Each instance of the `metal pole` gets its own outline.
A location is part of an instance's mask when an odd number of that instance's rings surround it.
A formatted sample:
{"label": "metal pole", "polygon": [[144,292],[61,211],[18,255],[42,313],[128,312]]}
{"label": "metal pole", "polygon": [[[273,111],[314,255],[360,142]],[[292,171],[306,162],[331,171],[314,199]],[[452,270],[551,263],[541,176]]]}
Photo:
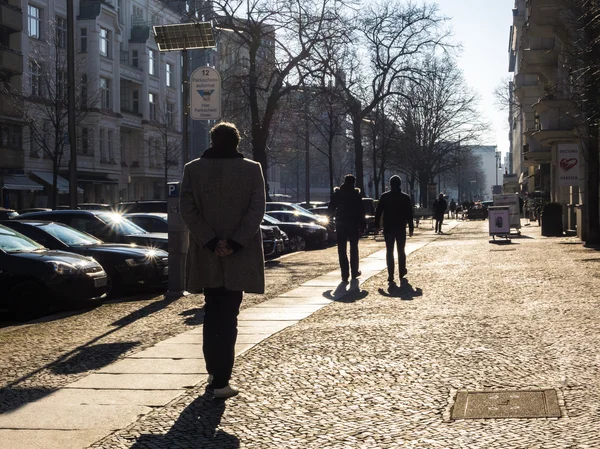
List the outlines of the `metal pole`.
{"label": "metal pole", "polygon": [[183,66],[183,72],[182,76],[183,80],[183,90],[182,94],[183,96],[182,100],[183,114],[182,118],[183,120],[182,126],[183,138],[182,144],[183,162],[183,166],[189,161],[189,129],[188,131],[189,123],[189,71],[188,67],[189,63],[187,49],[182,50]]}
{"label": "metal pole", "polygon": [[67,0],[67,75],[68,85],[67,89],[68,101],[68,133],[70,149],[69,178],[69,202],[72,209],[77,208],[77,160],[76,156],[77,150],[75,104],[75,87],[77,82],[75,79],[75,39],[74,41],[75,29],[74,0]]}
{"label": "metal pole", "polygon": [[305,105],[305,178],[306,186],[305,199],[307,209],[310,203],[310,145],[309,138],[310,140],[309,123],[309,113],[308,96],[307,94]]}

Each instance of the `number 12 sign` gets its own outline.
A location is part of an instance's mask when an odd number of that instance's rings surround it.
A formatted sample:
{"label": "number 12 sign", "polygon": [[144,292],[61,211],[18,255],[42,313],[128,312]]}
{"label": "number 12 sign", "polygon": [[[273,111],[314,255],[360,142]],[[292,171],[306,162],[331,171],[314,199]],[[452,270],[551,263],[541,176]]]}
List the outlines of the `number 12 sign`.
{"label": "number 12 sign", "polygon": [[221,78],[219,73],[214,69],[210,67],[200,67],[191,74],[190,87],[190,112],[192,120],[218,120],[221,116]]}

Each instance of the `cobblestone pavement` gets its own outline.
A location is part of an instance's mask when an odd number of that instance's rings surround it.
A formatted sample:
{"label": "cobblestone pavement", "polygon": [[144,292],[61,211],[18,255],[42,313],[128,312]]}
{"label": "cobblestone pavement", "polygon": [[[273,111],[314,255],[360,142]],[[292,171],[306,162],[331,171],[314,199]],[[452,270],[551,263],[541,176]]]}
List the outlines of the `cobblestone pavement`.
{"label": "cobblestone pavement", "polygon": [[[59,315],[54,319],[44,320],[38,323],[0,330],[0,413],[11,410],[24,403],[42,398],[59,388],[84,376],[90,371],[101,368],[121,358],[144,349],[202,323],[203,295],[193,295],[175,300],[150,295],[138,300],[117,301],[67,317]],[[321,274],[335,269],[338,265],[336,247],[321,250],[293,253],[282,258],[267,262],[266,295],[246,295],[242,307],[247,308],[285,292]],[[361,258],[382,248],[384,243],[365,238],[360,241]]]}
{"label": "cobblestone pavement", "polygon": [[[514,238],[511,245],[488,244],[487,222],[465,222],[409,256],[409,284],[388,292],[384,272],[368,281],[351,297],[332,304],[298,324],[274,335],[237,359],[233,380],[242,388],[240,395],[223,403],[208,400],[201,385],[126,428],[94,444],[93,449],[132,448],[396,448],[600,448],[600,348],[599,252],[585,248],[573,238],[540,238],[539,227],[524,227],[522,238]],[[556,389],[563,402],[561,419],[525,419],[449,420],[449,409],[455,391],[463,389],[506,389],[545,388]]]}

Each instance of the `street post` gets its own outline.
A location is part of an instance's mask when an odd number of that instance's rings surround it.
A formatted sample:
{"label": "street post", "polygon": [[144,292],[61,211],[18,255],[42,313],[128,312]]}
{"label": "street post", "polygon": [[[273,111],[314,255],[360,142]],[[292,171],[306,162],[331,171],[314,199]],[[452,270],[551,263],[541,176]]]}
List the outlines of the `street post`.
{"label": "street post", "polygon": [[180,182],[168,182],[168,196],[167,200],[168,216],[168,242],[169,268],[168,291],[166,296],[172,298],[178,298],[187,294],[185,290],[186,274],[186,259],[188,248],[188,231],[182,218],[180,212],[179,202],[180,192]]}

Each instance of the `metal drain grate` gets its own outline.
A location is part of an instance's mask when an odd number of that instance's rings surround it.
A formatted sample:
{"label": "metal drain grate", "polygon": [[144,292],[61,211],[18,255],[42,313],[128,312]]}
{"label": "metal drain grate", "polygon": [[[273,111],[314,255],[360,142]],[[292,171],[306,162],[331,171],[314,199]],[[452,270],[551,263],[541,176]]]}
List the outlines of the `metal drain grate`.
{"label": "metal drain grate", "polygon": [[557,418],[561,417],[557,394],[555,390],[517,390],[513,391],[458,391],[451,415],[452,419],[479,419],[502,418]]}

